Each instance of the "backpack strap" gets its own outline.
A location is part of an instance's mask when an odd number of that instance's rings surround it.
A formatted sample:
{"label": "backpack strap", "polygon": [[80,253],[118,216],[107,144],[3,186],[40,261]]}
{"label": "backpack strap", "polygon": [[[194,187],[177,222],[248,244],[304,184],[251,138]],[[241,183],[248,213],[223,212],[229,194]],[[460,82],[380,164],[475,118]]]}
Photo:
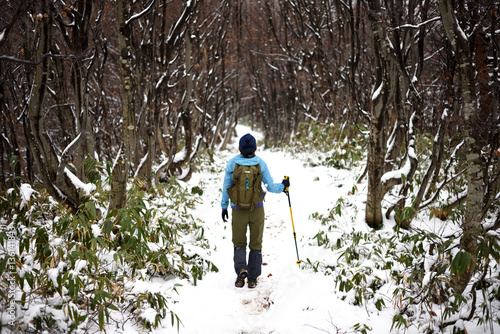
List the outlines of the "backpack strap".
{"label": "backpack strap", "polygon": [[[241,175],[241,169],[239,168],[240,166],[239,164],[235,164],[235,167],[233,171],[233,186],[237,184],[238,184],[238,180]],[[240,195],[239,191],[236,191],[236,203],[234,204],[240,203]]]}
{"label": "backpack strap", "polygon": [[[254,202],[256,194],[255,187],[256,183],[259,181],[259,177],[258,177],[261,173],[261,171],[260,164],[255,165],[257,166],[253,179],[253,183],[251,187],[251,192],[252,190],[251,197],[251,210],[253,210],[255,206]],[[261,182],[262,182],[261,178],[260,181]]]}

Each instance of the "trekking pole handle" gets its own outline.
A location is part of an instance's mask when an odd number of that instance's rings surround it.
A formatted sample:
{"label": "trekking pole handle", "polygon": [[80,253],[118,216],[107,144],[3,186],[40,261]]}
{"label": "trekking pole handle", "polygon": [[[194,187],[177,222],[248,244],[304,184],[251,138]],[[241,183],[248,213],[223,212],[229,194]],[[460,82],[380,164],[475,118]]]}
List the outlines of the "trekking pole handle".
{"label": "trekking pole handle", "polygon": [[[289,180],[289,176],[286,176],[285,174],[284,178],[285,180]],[[289,187],[286,187],[285,190],[286,191],[288,192],[289,191]]]}

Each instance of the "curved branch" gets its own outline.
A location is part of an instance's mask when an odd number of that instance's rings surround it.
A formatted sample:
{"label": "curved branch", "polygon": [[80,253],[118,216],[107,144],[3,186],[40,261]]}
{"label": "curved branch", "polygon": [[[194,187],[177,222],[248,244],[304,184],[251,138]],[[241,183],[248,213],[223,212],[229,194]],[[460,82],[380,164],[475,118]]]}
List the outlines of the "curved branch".
{"label": "curved branch", "polygon": [[130,18],[125,21],[125,25],[129,25],[132,21],[139,19],[148,13],[153,7],[156,2],[156,0],[152,0],[150,4],[141,12],[137,14],[132,15]]}
{"label": "curved branch", "polygon": [[[440,192],[444,187],[446,185],[450,182],[454,180],[459,176],[463,174],[466,170],[467,169],[464,169],[458,173],[450,178],[451,179],[445,179],[439,186],[434,195],[431,199],[427,200],[421,204],[420,209],[426,208],[428,206],[436,200],[440,193]],[[451,202],[446,205],[448,207],[453,207],[457,205],[460,201],[465,200],[465,199],[467,195],[466,193],[459,196],[457,196],[457,199]]]}
{"label": "curved branch", "polygon": [[9,56],[0,56],[0,61],[6,61],[18,63],[31,66],[37,66],[41,64],[47,57],[53,58],[74,59],[78,58],[74,55],[60,55],[49,53],[44,53],[40,58],[40,60],[35,62],[24,60]]}

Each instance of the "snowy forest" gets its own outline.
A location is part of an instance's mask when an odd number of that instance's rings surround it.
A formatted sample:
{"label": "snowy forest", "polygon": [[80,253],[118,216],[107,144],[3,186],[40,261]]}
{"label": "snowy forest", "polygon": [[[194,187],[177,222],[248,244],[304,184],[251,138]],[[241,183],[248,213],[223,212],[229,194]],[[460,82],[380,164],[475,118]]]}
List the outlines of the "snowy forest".
{"label": "snowy forest", "polygon": [[[346,196],[322,213],[311,207],[308,219],[319,224],[315,236],[298,244],[330,252],[335,264],[305,257],[300,271],[325,275],[345,303],[380,313],[390,309],[389,328],[394,332],[423,333],[492,333],[500,330],[500,0],[252,0],[4,0],[0,2],[0,332],[86,333],[119,331],[118,313],[139,332],[169,328],[183,333],[182,324],[190,322],[173,311],[171,299],[180,288],[174,283],[168,292],[149,289],[136,290],[140,282],[185,280],[195,286],[220,268],[205,254],[214,248],[204,217],[197,216],[197,207],[204,197],[211,196],[217,220],[224,167],[221,157],[238,139],[237,126],[244,125],[262,134],[258,147],[302,160],[308,169],[325,168],[331,173],[351,170],[356,179]],[[359,322],[350,328],[330,328],[329,333],[383,333]],[[362,233],[350,227],[339,232],[337,224],[349,214],[368,229]],[[420,227],[423,220],[437,222],[448,232],[440,235]],[[195,181],[200,173],[213,175],[213,186]],[[380,290],[391,282],[391,293],[381,298]],[[371,271],[358,264],[368,259],[374,263]],[[357,197],[356,212],[346,201]],[[330,191],[309,196],[332,196]]]}

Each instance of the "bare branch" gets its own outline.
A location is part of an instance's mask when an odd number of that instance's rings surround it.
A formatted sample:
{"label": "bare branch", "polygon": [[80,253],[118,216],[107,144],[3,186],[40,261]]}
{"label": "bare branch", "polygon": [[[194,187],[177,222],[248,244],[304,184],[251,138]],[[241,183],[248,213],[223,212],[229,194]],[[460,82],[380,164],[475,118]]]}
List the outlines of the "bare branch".
{"label": "bare branch", "polygon": [[45,53],[47,54],[42,55],[39,61],[33,62],[9,56],[3,55],[5,56],[0,56],[0,61],[6,61],[18,63],[31,66],[36,66],[40,64],[42,62],[48,57],[52,58],[73,59],[74,59],[78,58],[74,55],[60,55],[49,53]]}

